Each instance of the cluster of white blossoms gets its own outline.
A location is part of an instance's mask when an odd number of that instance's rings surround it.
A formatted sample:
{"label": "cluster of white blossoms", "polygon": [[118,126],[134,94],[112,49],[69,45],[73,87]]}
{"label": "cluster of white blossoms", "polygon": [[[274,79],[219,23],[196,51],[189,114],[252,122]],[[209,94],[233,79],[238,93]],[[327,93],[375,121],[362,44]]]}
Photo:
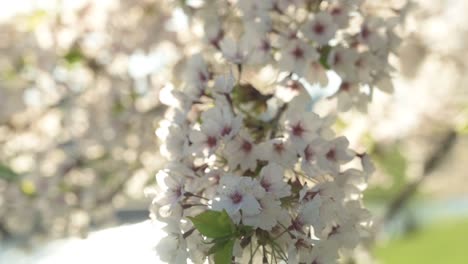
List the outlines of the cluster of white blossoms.
{"label": "cluster of white blossoms", "polygon": [[[388,57],[397,39],[392,31],[394,24],[363,13],[362,1],[287,1],[279,0],[259,1],[239,0],[235,1],[205,1],[187,9],[194,17],[203,18],[205,36],[214,49],[206,55],[196,54],[189,60],[179,90],[169,85],[161,92],[161,100],[171,107],[156,134],[162,140],[161,152],[169,161],[166,167],[156,175],[158,186],[154,193],[152,212],[154,218],[167,224],[164,228],[168,235],[161,240],[157,248],[161,261],[171,263],[242,263],[336,263],[343,252],[354,249],[368,231],[371,222],[369,212],[362,206],[362,193],[373,167],[367,154],[351,151],[347,138],[336,135],[331,127],[334,123],[334,116],[321,116],[309,111],[311,98],[304,86],[308,83],[326,83],[326,70],[335,71],[343,80],[337,95],[341,109],[349,109],[352,105],[365,106],[368,102],[374,85],[382,89],[388,89],[390,83]],[[272,93],[262,93],[241,73],[249,66],[259,69],[267,65],[277,68],[280,72],[274,82]],[[221,63],[213,62],[217,55],[222,54]],[[231,31],[240,32],[236,40]]]}
{"label": "cluster of white blossoms", "polygon": [[339,111],[346,111],[354,107],[366,111],[366,105],[370,101],[375,87],[385,92],[393,92],[390,73],[394,69],[389,63],[389,56],[397,50],[401,40],[393,31],[405,15],[405,7],[395,8],[385,8],[386,1],[344,0],[277,0],[255,1],[246,0],[226,1],[213,1],[207,0],[195,6],[186,5],[185,7],[194,22],[198,22],[203,26],[204,38],[207,44],[222,52],[225,59],[232,63],[255,67],[269,65],[280,71],[292,73],[310,84],[318,84],[323,87],[327,86],[328,80],[326,72],[330,70],[338,74],[341,79],[341,85],[333,96],[337,98]]}

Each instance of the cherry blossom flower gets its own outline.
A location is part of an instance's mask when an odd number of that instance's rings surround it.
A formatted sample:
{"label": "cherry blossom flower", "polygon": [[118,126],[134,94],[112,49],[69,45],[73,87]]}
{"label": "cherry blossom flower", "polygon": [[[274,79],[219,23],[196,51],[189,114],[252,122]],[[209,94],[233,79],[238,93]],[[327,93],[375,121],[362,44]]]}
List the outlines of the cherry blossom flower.
{"label": "cherry blossom flower", "polygon": [[261,143],[259,146],[259,155],[260,159],[271,162],[274,162],[286,168],[292,167],[295,162],[297,158],[296,156],[296,152],[291,142],[283,138],[277,138]]}
{"label": "cherry blossom flower", "polygon": [[208,72],[208,68],[203,58],[200,54],[196,54],[189,60],[187,70],[185,75],[186,77],[186,82],[188,86],[189,91],[193,91],[194,95],[198,95],[202,93],[206,87],[207,83],[210,79],[210,73]]}
{"label": "cherry blossom flower", "polygon": [[214,87],[215,91],[219,92],[220,93],[227,94],[231,92],[234,86],[235,82],[234,76],[230,73],[228,74],[222,75],[215,78],[215,82]]}
{"label": "cherry blossom flower", "polygon": [[289,102],[295,97],[299,95],[300,93],[305,91],[305,89],[302,83],[298,80],[294,80],[289,78],[286,78],[280,82],[275,91],[275,96],[285,102]]}
{"label": "cherry blossom flower", "polygon": [[[312,199],[307,201],[302,205],[300,209],[299,214],[295,219],[296,227],[302,227],[307,225],[312,226],[316,229],[324,225],[324,223],[321,215],[322,199],[319,193],[314,195]],[[317,191],[312,191],[315,192]]]}
{"label": "cherry blossom flower", "polygon": [[306,145],[300,153],[301,159],[301,167],[304,172],[306,172],[309,177],[315,177],[323,174],[323,171],[317,163],[317,158],[323,151],[322,149],[325,143],[324,139],[316,138],[310,143]]}
{"label": "cherry blossom flower", "polygon": [[330,172],[335,173],[339,171],[339,166],[352,160],[354,156],[354,153],[348,149],[349,141],[344,137],[340,137],[326,143],[321,149],[322,153],[318,156],[317,161],[320,167]]}
{"label": "cherry blossom flower", "polygon": [[237,4],[238,4],[239,8],[243,12],[244,18],[249,19],[253,19],[257,17],[263,17],[267,16],[267,12],[273,7],[273,0],[258,1],[240,0],[239,0]]}
{"label": "cherry blossom flower", "polygon": [[161,206],[169,206],[170,209],[175,206],[184,198],[185,188],[185,182],[186,178],[183,175],[176,173],[169,175],[170,172],[160,171],[157,176],[159,182],[158,186],[167,191],[164,193],[160,193],[152,202]]}
{"label": "cherry blossom flower", "polygon": [[208,44],[213,46],[218,49],[220,49],[220,43],[224,36],[224,32],[220,18],[216,13],[217,12],[207,12],[204,14],[204,18],[207,23],[204,24],[204,36],[205,40]]}
{"label": "cherry blossom flower", "polygon": [[180,236],[168,235],[160,240],[156,248],[156,252],[157,252],[160,260],[167,263],[182,264],[186,264],[188,255],[185,243],[187,242]]}
{"label": "cherry blossom flower", "polygon": [[[164,140],[164,144],[161,145],[160,149],[163,156],[169,159],[176,160],[183,158],[186,153],[188,146],[188,135],[186,134],[186,130],[183,126],[173,123],[169,123],[161,122],[161,126],[158,129],[156,133],[161,140]],[[167,127],[164,126],[167,125]]]}
{"label": "cherry blossom flower", "polygon": [[321,125],[321,121],[318,115],[312,112],[298,114],[297,113],[291,114],[286,116],[285,126],[285,130],[288,136],[288,137],[299,152],[304,147],[304,143],[309,142],[318,136],[317,132]]}
{"label": "cherry blossom flower", "polygon": [[284,182],[284,169],[280,166],[274,163],[270,163],[261,169],[259,176],[260,186],[265,190],[265,192],[270,194],[276,198],[282,198],[290,195],[290,186]]}
{"label": "cherry blossom flower", "polygon": [[247,45],[247,40],[246,42],[245,37],[240,39],[240,41],[236,41],[232,38],[226,37],[220,42],[220,46],[223,56],[229,61],[235,64],[241,64],[247,61],[248,57],[250,54],[250,49]]}
{"label": "cherry blossom flower", "polygon": [[314,240],[309,237],[305,235],[296,235],[296,237],[289,242],[288,255],[288,263],[296,264],[303,263],[312,263],[312,257],[314,245]]}
{"label": "cherry blossom flower", "polygon": [[233,170],[239,166],[242,171],[249,170],[254,171],[257,165],[258,155],[258,150],[257,146],[254,142],[250,135],[246,133],[241,131],[237,137],[227,143],[224,152],[227,158],[228,163],[229,167]]}
{"label": "cherry blossom flower", "polygon": [[326,73],[326,70],[320,62],[313,60],[309,62],[308,72],[307,70],[305,77],[304,75],[304,78],[311,84],[318,84],[322,87],[326,87],[328,83],[328,77]]}
{"label": "cherry blossom flower", "polygon": [[189,137],[191,144],[189,147],[191,152],[197,154],[201,154],[205,156],[210,156],[215,152],[219,145],[219,136],[220,138],[219,130],[215,127],[205,125],[202,130],[192,130],[189,135]]}
{"label": "cherry blossom flower", "polygon": [[337,106],[340,111],[347,111],[351,109],[352,107],[361,96],[366,96],[361,94],[359,84],[350,82],[345,79],[346,80],[343,80],[339,87],[338,91],[336,92],[336,96],[338,101],[338,105]]}
{"label": "cherry blossom flower", "polygon": [[264,197],[259,200],[260,208],[260,212],[255,215],[246,215],[243,217],[243,221],[246,225],[257,227],[263,230],[269,231],[279,223],[277,222],[281,222],[281,219],[284,219],[288,217],[286,210],[281,207],[281,202],[272,195],[267,193]]}
{"label": "cherry blossom flower", "polygon": [[291,72],[295,73],[300,76],[305,76],[307,72],[310,61],[314,61],[318,59],[318,54],[316,50],[312,47],[303,41],[299,40],[293,40],[285,46],[281,54],[281,58],[279,62],[279,68],[284,71]]}
{"label": "cherry blossom flower", "polygon": [[225,139],[230,139],[238,133],[240,129],[242,120],[241,116],[235,116],[232,111],[227,104],[229,103],[224,103],[223,106],[217,107],[212,108],[204,112],[201,116],[203,121],[202,126],[202,130],[214,130],[219,137]]}
{"label": "cherry blossom flower", "polygon": [[189,138],[191,143],[190,148],[194,153],[201,154],[208,156],[214,153],[218,147],[222,139],[230,139],[238,133],[241,123],[241,118],[238,116],[234,117],[228,106],[224,106],[222,107],[218,107],[212,108],[203,113],[201,117],[203,121],[200,130],[192,130],[189,135]]}
{"label": "cherry blossom flower", "polygon": [[342,47],[334,47],[331,51],[328,57],[328,64],[343,78],[352,78],[356,73],[356,68],[355,64],[358,56],[356,52],[353,50]]}
{"label": "cherry blossom flower", "polygon": [[385,41],[384,36],[382,31],[385,24],[381,19],[375,18],[370,18],[362,24],[360,31],[358,35],[358,40],[362,43],[367,44],[371,50],[374,50],[384,46]]}
{"label": "cherry blossom flower", "polygon": [[312,15],[311,19],[306,22],[302,27],[302,32],[306,37],[320,45],[324,45],[328,43],[335,35],[337,28],[336,24],[334,22],[332,17],[329,13],[325,12],[321,12],[316,14]]}
{"label": "cherry blossom flower", "polygon": [[357,7],[357,2],[356,0],[346,1],[334,0],[336,1],[331,1],[327,11],[329,12],[332,17],[334,22],[341,28],[347,27],[349,22],[350,16],[350,11]]}
{"label": "cherry blossom flower", "polygon": [[260,213],[261,207],[258,200],[264,196],[264,192],[259,183],[251,178],[234,176],[232,175],[224,175],[221,180],[220,185],[220,189],[218,190],[219,196],[219,200],[215,200],[213,203],[213,209],[218,210],[225,209],[230,215],[234,215],[242,211],[243,214],[248,215],[256,215]]}
{"label": "cherry blossom flower", "polygon": [[250,64],[256,65],[261,64],[265,64],[269,63],[272,59],[273,49],[270,39],[266,38],[267,37],[259,38],[258,37],[258,33],[254,35],[255,39],[250,43],[252,43],[252,47],[250,48],[251,52],[249,55],[248,62]]}

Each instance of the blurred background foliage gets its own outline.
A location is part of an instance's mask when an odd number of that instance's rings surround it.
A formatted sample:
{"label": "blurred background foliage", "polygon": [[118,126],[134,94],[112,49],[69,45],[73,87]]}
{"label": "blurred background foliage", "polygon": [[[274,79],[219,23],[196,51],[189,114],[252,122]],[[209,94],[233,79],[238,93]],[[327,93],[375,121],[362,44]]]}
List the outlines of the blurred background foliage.
{"label": "blurred background foliage", "polygon": [[[174,1],[156,0],[82,1],[31,1],[9,2],[0,13],[0,163],[0,239],[39,241],[45,237],[86,236],[88,231],[146,219],[148,202],[143,195],[142,189],[154,183],[154,174],[161,166],[154,130],[164,111],[159,93],[161,88],[179,74],[186,55],[204,43],[195,40],[200,29],[188,27],[181,8],[174,8]],[[365,201],[376,217],[376,234],[367,245],[375,255],[374,262],[385,264],[402,263],[438,263],[463,264],[468,262],[468,189],[466,167],[468,163],[468,17],[464,14],[468,8],[468,0],[415,0],[401,31],[404,40],[399,57],[393,60],[398,72],[395,76],[395,94],[390,97],[377,92],[367,114],[352,111],[340,116],[336,125],[340,133],[349,137],[353,147],[372,156],[377,169],[366,192]],[[357,257],[356,263],[369,263],[369,257]],[[381,0],[385,4],[398,4],[399,0]],[[328,107],[317,105],[318,111],[328,112]]]}
{"label": "blurred background foliage", "polygon": [[447,220],[434,223],[429,226],[422,227],[416,231],[409,232],[400,238],[394,240],[384,246],[379,246],[375,252],[376,257],[381,263],[385,264],[402,263],[400,264],[421,263],[429,264],[450,263],[466,263],[467,259],[466,247],[468,232],[468,220]]}

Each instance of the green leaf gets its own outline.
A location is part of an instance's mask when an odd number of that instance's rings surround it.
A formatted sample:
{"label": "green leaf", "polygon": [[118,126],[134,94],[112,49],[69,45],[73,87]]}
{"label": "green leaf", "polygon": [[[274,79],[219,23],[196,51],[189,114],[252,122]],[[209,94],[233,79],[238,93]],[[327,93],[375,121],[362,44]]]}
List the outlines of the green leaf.
{"label": "green leaf", "polygon": [[327,46],[322,47],[320,50],[320,57],[319,61],[322,66],[326,69],[330,69],[330,67],[327,62],[329,54],[332,48],[332,47],[327,45]]}
{"label": "green leaf", "polygon": [[4,179],[4,180],[12,182],[13,181],[17,180],[19,177],[20,176],[8,167],[2,164],[0,164],[0,178]]}
{"label": "green leaf", "polygon": [[215,239],[210,243],[214,243],[214,244],[209,250],[207,254],[208,255],[210,255],[215,253],[218,251],[222,250],[222,249],[229,240],[232,240],[232,237],[226,237],[222,238]]}
{"label": "green leaf", "polygon": [[272,99],[273,94],[268,94],[264,95],[256,88],[251,84],[249,83],[245,83],[247,84],[241,84],[237,85],[234,87],[232,95],[234,103],[238,104],[239,103],[243,104],[244,103],[254,102],[255,104],[255,108],[258,108],[259,111],[266,107],[267,102],[271,97]]}
{"label": "green leaf", "polygon": [[217,211],[208,210],[194,217],[188,217],[192,222],[197,230],[203,235],[210,238],[220,238],[229,236],[233,235],[235,231],[235,227],[232,221],[229,216],[225,210],[221,212]]}
{"label": "green leaf", "polygon": [[254,231],[252,230],[254,230],[252,226],[242,225],[241,224],[238,228],[238,233],[243,236],[243,235],[250,234]]}
{"label": "green leaf", "polygon": [[214,260],[215,264],[230,264],[231,262],[233,251],[234,243],[235,241],[236,240],[232,239],[222,243],[218,248],[214,254]]}
{"label": "green leaf", "polygon": [[68,53],[64,55],[64,58],[70,65],[81,62],[84,58],[84,56],[80,49],[76,48],[71,48],[68,52]]}

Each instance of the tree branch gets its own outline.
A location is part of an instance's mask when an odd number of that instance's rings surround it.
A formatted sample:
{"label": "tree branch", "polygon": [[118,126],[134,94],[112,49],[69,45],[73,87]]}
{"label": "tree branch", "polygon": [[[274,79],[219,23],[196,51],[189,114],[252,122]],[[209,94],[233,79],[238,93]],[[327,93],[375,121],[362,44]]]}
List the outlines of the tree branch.
{"label": "tree branch", "polygon": [[390,202],[387,210],[383,218],[383,222],[388,222],[394,218],[407,204],[417,191],[421,185],[428,177],[441,163],[453,147],[457,137],[456,131],[450,131],[445,137],[442,142],[434,153],[429,158],[424,164],[422,176],[410,183]]}
{"label": "tree branch", "polygon": [[278,128],[279,122],[283,113],[287,110],[288,104],[285,103],[279,108],[275,116],[271,121],[272,129],[270,135],[270,139],[273,139],[276,135]]}

